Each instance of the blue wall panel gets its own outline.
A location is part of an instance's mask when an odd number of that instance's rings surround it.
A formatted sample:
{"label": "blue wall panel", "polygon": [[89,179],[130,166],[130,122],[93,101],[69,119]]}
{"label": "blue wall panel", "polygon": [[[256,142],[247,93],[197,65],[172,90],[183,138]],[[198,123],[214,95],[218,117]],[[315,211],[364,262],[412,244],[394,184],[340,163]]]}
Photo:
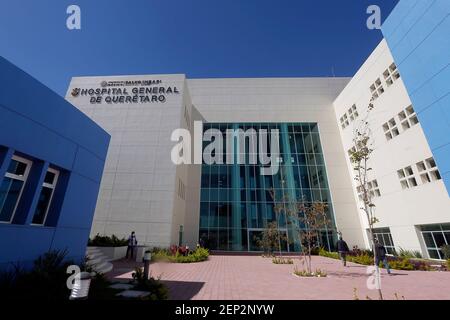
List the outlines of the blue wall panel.
{"label": "blue wall panel", "polygon": [[416,112],[448,191],[450,193],[450,61],[450,0],[401,0],[387,19],[382,28],[383,34],[389,46],[414,106]]}
{"label": "blue wall panel", "polygon": [[[35,258],[51,249],[67,249],[69,257],[80,263],[84,257],[87,241],[91,226],[110,137],[104,130],[64,99],[56,94],[33,78],[4,59],[0,59],[0,183],[13,152],[32,161],[36,173],[29,175],[25,188],[27,191],[19,202],[20,211],[11,224],[0,223],[0,268],[4,268],[16,263],[29,267]],[[45,168],[49,165],[60,170],[60,176],[45,226],[30,225],[43,175],[36,169]]]}

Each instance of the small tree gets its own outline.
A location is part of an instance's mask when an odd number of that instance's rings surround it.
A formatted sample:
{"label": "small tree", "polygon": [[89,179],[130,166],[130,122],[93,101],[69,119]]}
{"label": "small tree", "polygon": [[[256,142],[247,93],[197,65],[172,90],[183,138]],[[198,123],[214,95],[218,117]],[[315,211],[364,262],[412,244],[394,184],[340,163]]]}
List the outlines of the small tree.
{"label": "small tree", "polygon": [[271,194],[274,201],[274,210],[278,217],[285,212],[288,221],[286,222],[293,227],[295,237],[298,239],[303,257],[307,260],[307,273],[312,274],[311,258],[312,250],[318,247],[320,232],[329,226],[329,220],[326,215],[326,211],[327,205],[321,201],[307,202],[304,196],[301,200],[293,199],[287,195],[283,195],[277,199],[275,191],[272,189]]}
{"label": "small tree", "polygon": [[297,203],[298,217],[298,229],[297,231],[299,236],[303,254],[307,261],[307,273],[312,274],[311,256],[312,250],[319,247],[320,232],[330,226],[330,221],[326,215],[327,203],[316,201],[309,203],[303,199]]}
{"label": "small tree", "polygon": [[272,255],[274,250],[278,248],[279,248],[280,242],[285,240],[285,236],[280,233],[276,220],[268,223],[266,228],[263,230],[261,239],[257,240],[259,246],[263,249],[266,254]]}
{"label": "small tree", "polygon": [[375,217],[374,210],[375,206],[372,200],[372,194],[368,183],[369,177],[369,173],[372,169],[369,165],[370,157],[373,151],[372,138],[372,134],[368,120],[367,120],[373,108],[373,97],[369,104],[365,118],[362,119],[357,127],[354,131],[353,143],[353,147],[350,151],[350,157],[355,173],[355,180],[357,184],[358,191],[361,196],[361,201],[363,205],[361,209],[365,214],[369,229],[369,240],[370,240],[374,255],[374,266],[375,266],[378,291],[380,300],[384,298],[383,297],[380,285],[380,273],[379,268],[376,262],[378,260],[375,245],[374,228],[374,224],[380,221]]}

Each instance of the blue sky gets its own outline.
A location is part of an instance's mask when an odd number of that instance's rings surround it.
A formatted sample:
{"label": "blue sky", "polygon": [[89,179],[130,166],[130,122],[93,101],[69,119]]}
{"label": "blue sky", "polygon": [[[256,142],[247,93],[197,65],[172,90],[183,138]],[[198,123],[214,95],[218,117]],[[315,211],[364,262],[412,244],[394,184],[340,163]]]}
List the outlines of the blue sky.
{"label": "blue sky", "polygon": [[[61,95],[65,95],[71,76],[96,75],[185,73],[189,78],[216,77],[280,77],[331,76],[333,69],[336,76],[352,76],[382,38],[381,30],[370,30],[366,29],[367,7],[372,4],[380,5],[383,21],[399,0],[198,0],[0,0],[0,55],[14,63]],[[82,29],[71,31],[66,28],[66,9],[72,3],[81,7]]]}

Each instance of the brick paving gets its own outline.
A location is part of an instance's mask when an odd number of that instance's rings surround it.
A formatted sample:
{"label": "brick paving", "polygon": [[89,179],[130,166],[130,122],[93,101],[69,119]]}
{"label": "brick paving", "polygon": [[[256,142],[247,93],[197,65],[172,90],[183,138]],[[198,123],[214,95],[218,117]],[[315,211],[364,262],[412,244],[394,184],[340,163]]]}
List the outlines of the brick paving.
{"label": "brick paving", "polygon": [[[343,267],[340,261],[318,256],[313,256],[313,269],[318,268],[328,273],[327,278],[300,278],[291,274],[296,264],[301,270],[301,263],[298,257],[293,257],[294,265],[277,265],[272,263],[271,259],[258,256],[238,256],[212,255],[207,262],[181,264],[175,263],[152,263],[150,270],[153,277],[159,277],[169,286],[170,298],[176,300],[185,300],[189,299],[198,300],[210,299],[219,300],[246,300],[250,299],[263,300],[274,299],[278,300],[289,299],[299,300],[318,299],[331,299],[335,300],[354,299],[354,287],[360,300],[368,297],[374,299],[378,298],[376,291],[367,289],[366,282],[368,277],[365,266],[352,263],[348,263],[348,267]],[[382,288],[385,299],[395,299],[395,294],[408,300],[421,299],[450,299],[450,272],[404,271],[393,270],[393,275],[389,276],[382,269]],[[131,279],[132,268],[137,265],[123,261],[114,262],[114,270],[107,276],[113,280]]]}

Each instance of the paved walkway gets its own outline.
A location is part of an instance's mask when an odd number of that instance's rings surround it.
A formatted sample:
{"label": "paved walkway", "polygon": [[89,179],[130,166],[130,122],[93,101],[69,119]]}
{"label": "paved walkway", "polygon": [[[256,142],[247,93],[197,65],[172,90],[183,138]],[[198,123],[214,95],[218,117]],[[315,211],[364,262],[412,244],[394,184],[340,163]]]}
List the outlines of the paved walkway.
{"label": "paved walkway", "polygon": [[[253,299],[263,300],[268,299],[331,299],[335,300],[348,299],[354,299],[354,287],[360,300],[364,300],[367,296],[373,299],[377,299],[377,291],[367,289],[366,266],[349,263],[345,269],[338,260],[317,256],[313,256],[313,269],[318,268],[327,272],[328,276],[324,278],[298,278],[292,274],[295,265],[277,265],[272,263],[271,259],[258,256],[227,256],[213,255],[206,262],[182,264],[155,263],[151,265],[151,276],[160,278],[168,285],[171,299],[179,300],[192,299],[238,300]],[[385,299],[395,299],[395,293],[401,299],[411,300],[416,299],[450,299],[450,272],[402,271],[393,270],[393,275],[389,276],[382,269],[382,288]],[[115,268],[108,276],[112,279],[129,279],[134,265],[123,261],[114,262]],[[301,264],[298,257],[293,257],[295,263],[301,270]]]}

